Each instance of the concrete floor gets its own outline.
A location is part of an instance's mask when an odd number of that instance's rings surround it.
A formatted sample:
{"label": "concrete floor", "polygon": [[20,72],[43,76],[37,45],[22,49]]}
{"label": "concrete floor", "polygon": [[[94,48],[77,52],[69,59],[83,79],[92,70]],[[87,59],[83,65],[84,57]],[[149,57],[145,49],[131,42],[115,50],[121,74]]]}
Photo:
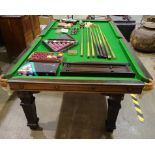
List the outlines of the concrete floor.
{"label": "concrete floor", "polygon": [[[145,119],[144,123],[139,122],[136,115],[133,104],[129,95],[125,95],[125,98],[122,103],[122,107],[119,114],[117,121],[117,129],[111,134],[105,132],[104,127],[104,123],[106,116],[107,108],[106,99],[104,95],[98,94],[93,94],[85,93],[87,94],[75,93],[51,92],[42,92],[36,95],[36,103],[38,115],[40,119],[39,123],[43,130],[41,131],[31,131],[26,125],[26,120],[24,114],[20,105],[20,100],[15,96],[17,95],[8,96],[6,92],[0,88],[0,138],[17,138],[21,139],[46,138],[98,138],[102,139],[109,138],[121,139],[126,138],[155,138],[155,106],[154,101],[155,97],[155,89],[149,91],[145,91],[140,95],[138,97]],[[153,77],[155,78],[155,54],[145,54],[136,52],[138,56],[143,62],[146,67]],[[8,70],[9,65],[6,55],[5,50],[2,46],[0,49],[0,66],[2,66],[3,70]]]}

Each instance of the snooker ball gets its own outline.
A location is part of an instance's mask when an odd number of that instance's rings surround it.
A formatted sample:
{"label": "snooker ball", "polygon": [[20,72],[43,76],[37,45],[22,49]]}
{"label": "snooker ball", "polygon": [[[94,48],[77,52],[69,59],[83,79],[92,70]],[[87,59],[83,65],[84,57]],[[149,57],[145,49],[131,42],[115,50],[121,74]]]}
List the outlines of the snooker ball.
{"label": "snooker ball", "polygon": [[48,55],[47,58],[52,58],[52,56],[50,55]]}
{"label": "snooker ball", "polygon": [[58,54],[58,57],[62,57],[63,55],[62,51],[61,53],[60,51]]}

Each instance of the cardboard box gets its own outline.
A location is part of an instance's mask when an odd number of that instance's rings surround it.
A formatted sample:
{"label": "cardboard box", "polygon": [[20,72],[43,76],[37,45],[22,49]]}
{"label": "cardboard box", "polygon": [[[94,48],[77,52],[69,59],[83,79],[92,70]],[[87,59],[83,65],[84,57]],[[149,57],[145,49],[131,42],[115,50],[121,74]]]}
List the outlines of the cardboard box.
{"label": "cardboard box", "polygon": [[40,25],[48,25],[51,20],[53,20],[53,16],[49,15],[51,16],[39,16]]}

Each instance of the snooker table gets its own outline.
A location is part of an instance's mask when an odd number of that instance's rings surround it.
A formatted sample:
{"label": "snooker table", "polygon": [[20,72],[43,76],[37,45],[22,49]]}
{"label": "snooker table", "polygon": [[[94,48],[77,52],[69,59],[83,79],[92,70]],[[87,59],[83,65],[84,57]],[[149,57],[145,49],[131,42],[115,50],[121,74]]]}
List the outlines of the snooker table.
{"label": "snooker table", "polygon": [[83,49],[84,55],[80,57],[80,50],[81,30],[79,26],[79,21],[68,31],[69,35],[72,28],[79,28],[77,34],[71,36],[78,41],[77,45],[71,48],[78,51],[77,55],[68,55],[67,51],[63,52],[64,56],[63,61],[72,62],[94,62],[117,63],[123,63],[130,64],[129,67],[134,74],[135,72],[135,77],[107,76],[62,76],[60,73],[62,69],[63,63],[60,64],[58,71],[56,76],[33,76],[19,75],[17,71],[27,60],[31,53],[38,51],[49,52],[51,51],[41,42],[44,40],[57,37],[63,34],[59,33],[56,33],[55,28],[58,24],[60,20],[53,20],[42,32],[33,42],[30,47],[23,51],[23,53],[18,57],[17,61],[13,67],[5,74],[1,78],[1,85],[3,86],[7,85],[12,90],[16,92],[21,101],[21,105],[27,119],[27,125],[32,129],[39,129],[39,120],[36,109],[34,93],[37,93],[41,91],[52,91],[75,92],[80,92],[101,93],[105,95],[105,96],[109,96],[108,101],[108,109],[106,123],[105,121],[107,131],[112,132],[116,127],[116,121],[119,111],[121,107],[121,102],[123,99],[125,94],[130,93],[140,94],[142,92],[143,88],[150,84],[153,80],[151,76],[140,61],[135,55],[131,48],[128,46],[126,41],[113,22],[109,20],[83,20],[83,22],[90,22],[95,24],[100,25],[101,29],[105,36],[113,51],[116,56],[116,59],[104,59],[96,57],[87,58],[87,49],[86,28],[83,29],[84,33],[84,47]]}

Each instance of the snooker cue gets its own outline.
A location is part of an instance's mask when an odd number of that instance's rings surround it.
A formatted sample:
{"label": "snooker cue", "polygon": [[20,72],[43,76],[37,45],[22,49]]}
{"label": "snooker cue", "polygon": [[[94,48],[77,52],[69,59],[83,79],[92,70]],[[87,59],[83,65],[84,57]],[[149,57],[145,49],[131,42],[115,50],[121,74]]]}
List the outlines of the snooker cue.
{"label": "snooker cue", "polygon": [[81,28],[81,43],[80,56],[83,56],[83,28]]}
{"label": "snooker cue", "polygon": [[90,48],[89,41],[88,28],[87,29],[87,56],[89,59],[90,55]]}
{"label": "snooker cue", "polygon": [[98,27],[100,31],[103,35],[103,37],[109,48],[112,56],[115,60],[116,57],[110,45],[105,36],[102,32],[100,26],[98,24]]}
{"label": "snooker cue", "polygon": [[107,58],[107,54],[103,46],[102,47],[102,42],[100,36],[99,31],[96,30],[99,30],[95,27],[96,32],[100,45],[101,50],[102,48],[103,57],[106,58]]}
{"label": "snooker cue", "polygon": [[95,57],[94,47],[93,40],[92,31],[90,27],[90,31],[91,43],[92,47],[91,45],[92,49],[92,56]]}
{"label": "snooker cue", "polygon": [[102,32],[98,25],[97,26],[97,27],[99,30],[102,37],[102,40],[105,46],[105,48],[107,52],[108,58],[111,59],[111,52],[109,50],[109,48],[108,48],[105,40]]}
{"label": "snooker cue", "polygon": [[99,45],[99,40],[97,38],[96,31],[94,29],[94,36],[96,39],[96,43],[97,43],[100,55],[100,57],[104,57],[102,51],[101,47]]}
{"label": "snooker cue", "polygon": [[103,45],[102,38],[99,31],[97,27],[96,28],[99,38],[100,43],[102,47],[104,54],[105,52],[106,58],[108,58],[108,54],[104,44]]}
{"label": "snooker cue", "polygon": [[97,57],[101,57],[100,54],[99,50],[97,45],[95,36],[93,34],[93,30],[91,28],[92,37],[94,46],[95,46]]}

